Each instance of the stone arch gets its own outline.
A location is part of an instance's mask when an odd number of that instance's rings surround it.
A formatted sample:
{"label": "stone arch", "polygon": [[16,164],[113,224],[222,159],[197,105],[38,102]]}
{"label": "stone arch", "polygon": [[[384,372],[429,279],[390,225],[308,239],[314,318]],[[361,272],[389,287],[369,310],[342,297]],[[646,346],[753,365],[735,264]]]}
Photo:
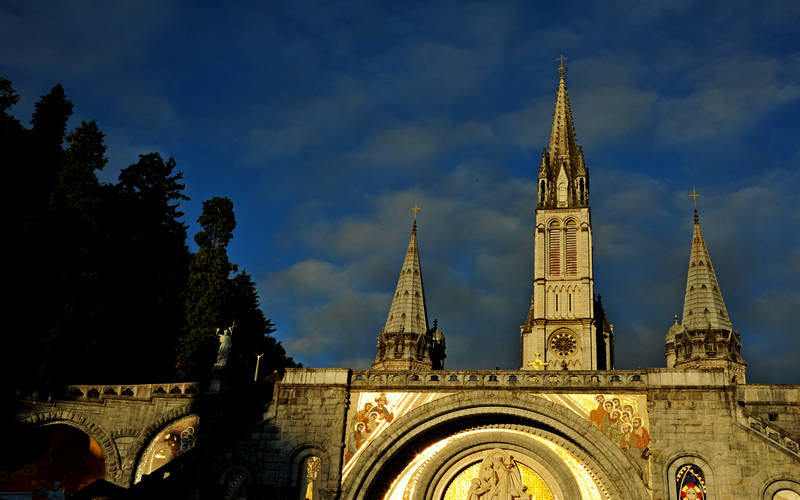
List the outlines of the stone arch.
{"label": "stone arch", "polygon": [[86,415],[69,410],[51,410],[36,413],[25,418],[23,422],[39,426],[43,426],[63,424],[76,428],[95,440],[102,449],[105,462],[105,480],[124,486],[120,464],[119,452],[110,434],[100,425]]}
{"label": "stone arch", "polygon": [[763,488],[763,492],[761,496],[762,500],[772,500],[776,493],[783,490],[788,490],[800,495],[800,484],[796,478],[791,478],[787,479],[783,479],[773,480]]}
{"label": "stone arch", "polygon": [[325,447],[316,443],[304,443],[293,448],[289,453],[289,479],[288,484],[293,488],[299,487],[298,482],[303,461],[310,456],[319,456],[322,462],[320,473],[322,483],[327,484],[330,480],[339,478],[331,477],[332,465],[330,455],[325,452]]}
{"label": "stone arch", "polygon": [[677,490],[674,479],[678,469],[684,465],[691,464],[697,465],[703,472],[708,490],[711,498],[718,498],[719,492],[719,487],[714,474],[714,467],[702,458],[703,454],[693,449],[686,449],[679,451],[673,451],[665,450],[664,455],[668,457],[664,462],[667,466],[665,473],[665,487],[664,491],[668,493],[668,498],[676,498]]}
{"label": "stone arch", "polygon": [[136,467],[141,459],[141,456],[152,439],[162,430],[166,427],[179,419],[193,414],[192,409],[189,405],[184,407],[174,409],[162,415],[153,423],[137,434],[136,439],[130,446],[129,451],[122,465],[122,477],[123,485],[127,487],[132,486],[135,476]]}
{"label": "stone arch", "polygon": [[364,449],[357,466],[342,483],[342,499],[365,499],[377,486],[381,475],[389,471],[410,452],[419,447],[421,441],[427,438],[434,440],[444,432],[474,427],[476,421],[486,425],[499,425],[505,423],[516,423],[548,432],[554,443],[566,449],[590,467],[614,499],[637,500],[649,496],[636,468],[631,464],[618,447],[590,422],[558,404],[530,394],[514,391],[485,390],[481,391],[455,393],[414,409],[396,421]]}
{"label": "stone arch", "polygon": [[489,433],[460,440],[440,451],[429,463],[417,481],[417,484],[428,486],[416,492],[414,500],[433,500],[441,490],[441,485],[449,480],[446,475],[453,471],[457,474],[459,465],[463,466],[464,460],[482,453],[486,454],[495,448],[499,447],[520,453],[540,464],[547,464],[547,469],[543,471],[550,481],[547,483],[559,493],[558,498],[580,498],[579,488],[567,467],[555,453],[531,437],[513,435],[507,430],[519,430],[535,435],[542,435],[540,430],[523,426],[498,426],[489,429]]}

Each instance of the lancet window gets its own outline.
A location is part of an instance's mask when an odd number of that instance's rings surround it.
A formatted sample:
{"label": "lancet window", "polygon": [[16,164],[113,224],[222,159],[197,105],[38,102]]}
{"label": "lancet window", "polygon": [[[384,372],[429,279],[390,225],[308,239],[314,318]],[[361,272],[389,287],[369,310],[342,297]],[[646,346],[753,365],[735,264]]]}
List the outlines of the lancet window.
{"label": "lancet window", "polygon": [[554,221],[550,223],[548,234],[548,264],[549,274],[553,276],[559,276],[563,274],[567,276],[577,276],[578,272],[577,237],[577,224],[574,220],[570,220],[562,227],[559,221]]}
{"label": "lancet window", "polygon": [[561,275],[561,227],[559,221],[553,221],[550,225],[548,234],[549,238],[549,271],[551,275]]}

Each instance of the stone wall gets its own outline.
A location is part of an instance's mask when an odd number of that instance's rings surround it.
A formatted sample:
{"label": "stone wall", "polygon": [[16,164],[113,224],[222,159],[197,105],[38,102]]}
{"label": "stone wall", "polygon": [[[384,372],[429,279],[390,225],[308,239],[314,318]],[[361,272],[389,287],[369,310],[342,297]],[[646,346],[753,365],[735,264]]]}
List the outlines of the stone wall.
{"label": "stone wall", "polygon": [[[576,371],[554,372],[457,370],[409,372],[290,369],[276,388],[275,399],[268,409],[264,423],[251,436],[250,443],[238,445],[238,450],[249,450],[253,469],[259,472],[257,483],[277,486],[285,499],[296,495],[302,460],[313,453],[323,459],[320,498],[334,498],[338,493],[345,435],[345,424],[351,391],[396,391],[448,393],[465,400],[497,390],[545,397],[555,394],[633,393],[645,395],[650,423],[651,452],[648,486],[653,499],[675,499],[673,480],[676,468],[683,464],[692,463],[702,468],[709,486],[710,498],[761,498],[771,485],[800,478],[800,452],[794,439],[798,428],[798,386],[739,386],[731,383],[725,370],[683,370],[657,369],[626,371]],[[769,413],[778,413],[777,419],[769,421]]]}
{"label": "stone wall", "polygon": [[25,399],[17,419],[36,425],[63,424],[78,428],[94,439],[102,448],[106,465],[106,480],[127,487],[132,484],[134,468],[139,455],[150,440],[161,429],[174,420],[190,413],[198,387],[196,383],[180,383],[176,384],[147,384],[123,386],[68,386],[67,391],[68,399],[49,401]]}

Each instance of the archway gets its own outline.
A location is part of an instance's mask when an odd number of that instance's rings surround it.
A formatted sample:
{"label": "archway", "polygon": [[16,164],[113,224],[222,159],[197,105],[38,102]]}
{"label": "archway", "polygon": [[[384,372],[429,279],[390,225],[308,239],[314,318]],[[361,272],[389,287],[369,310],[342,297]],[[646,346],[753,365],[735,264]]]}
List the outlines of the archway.
{"label": "archway", "polygon": [[138,483],[144,475],[150,474],[191,449],[195,446],[199,421],[199,415],[189,415],[172,422],[154,435],[149,442],[139,458],[136,468],[133,483]]}
{"label": "archway", "polygon": [[[346,477],[342,486],[342,497],[348,499],[385,498],[393,483],[419,454],[431,446],[458,435],[479,428],[498,430],[514,428],[527,436],[525,442],[511,443],[517,446],[516,453],[520,453],[529,459],[537,454],[541,456],[545,441],[560,448],[582,464],[611,497],[617,499],[639,499],[647,496],[647,490],[638,470],[631,464],[621,450],[590,422],[567,409],[535,395],[506,391],[477,391],[473,393],[455,393],[414,409],[395,421],[386,432],[367,445],[351,473]],[[434,493],[429,494],[430,485],[425,485],[425,494],[420,498],[435,498]],[[552,476],[567,477],[544,467],[543,472]],[[563,479],[558,487],[569,489],[570,480]],[[441,469],[431,472],[436,477],[447,472]],[[539,439],[539,445],[530,445],[531,440]],[[453,449],[442,456],[446,457],[457,451]]]}
{"label": "archway", "polygon": [[32,430],[27,437],[26,450],[5,449],[3,453],[26,453],[29,458],[19,469],[7,472],[0,477],[0,491],[27,492],[35,492],[37,487],[43,487],[49,489],[60,489],[67,495],[72,495],[96,480],[106,478],[106,462],[101,445],[87,433],[75,426],[64,423],[55,423],[41,426]]}

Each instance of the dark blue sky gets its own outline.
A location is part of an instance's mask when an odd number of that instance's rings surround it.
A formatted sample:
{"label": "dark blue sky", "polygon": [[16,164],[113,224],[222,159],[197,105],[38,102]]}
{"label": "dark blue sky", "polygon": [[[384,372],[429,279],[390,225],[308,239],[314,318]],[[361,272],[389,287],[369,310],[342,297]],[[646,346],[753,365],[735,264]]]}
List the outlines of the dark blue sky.
{"label": "dark blue sky", "polygon": [[27,124],[37,98],[61,82],[76,108],[70,127],[93,118],[107,135],[110,163],[102,177],[109,183],[140,154],[156,151],[176,159],[192,199],[183,205],[193,235],[202,201],[218,194],[233,199],[239,224],[230,248],[231,259],[256,277],[266,315],[272,318],[289,353],[308,366],[368,367],[387,313],[409,235],[413,203],[420,203],[419,235],[429,317],[438,318],[448,340],[448,368],[518,368],[519,327],[529,307],[535,179],[541,148],[547,144],[557,84],[554,59],[562,52],[569,58],[567,80],[579,144],[583,145],[591,182],[596,287],[616,327],[618,368],[664,367],[663,336],[682,306],[691,237],[692,205],[687,193],[697,188],[703,229],[734,328],[741,329],[750,382],[800,383],[800,140],[800,3],[796,2],[625,2],[360,3],[258,2],[233,6],[183,2],[11,2],[0,3],[0,71],[23,97],[12,112]]}

